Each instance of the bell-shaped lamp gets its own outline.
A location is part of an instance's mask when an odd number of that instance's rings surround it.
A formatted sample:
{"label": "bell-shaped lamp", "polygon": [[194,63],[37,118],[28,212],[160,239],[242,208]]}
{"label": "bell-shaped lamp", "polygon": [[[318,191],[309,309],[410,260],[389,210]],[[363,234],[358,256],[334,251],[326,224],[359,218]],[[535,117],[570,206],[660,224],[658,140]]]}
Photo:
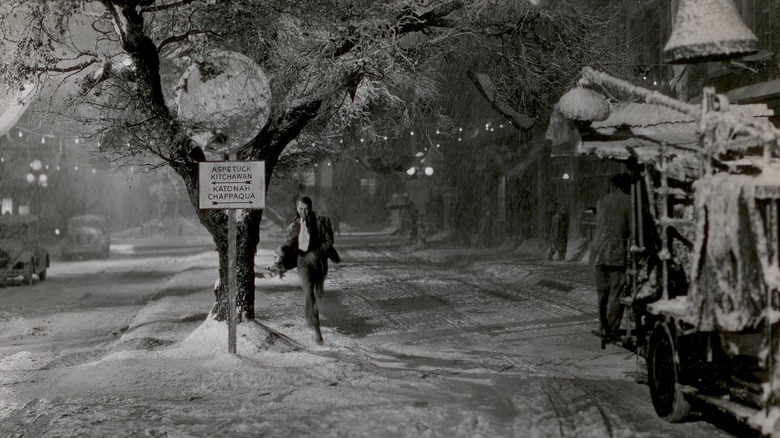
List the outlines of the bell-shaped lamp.
{"label": "bell-shaped lamp", "polygon": [[603,95],[593,90],[581,87],[575,87],[564,94],[559,101],[558,107],[562,115],[570,120],[591,122],[604,120],[608,118],[610,111],[609,103],[606,100]]}
{"label": "bell-shaped lamp", "polygon": [[665,62],[681,64],[717,61],[738,58],[742,56],[754,53],[758,50],[758,40],[754,33],[744,24],[735,5],[732,0],[679,0],[674,26],[669,40],[663,50]]}

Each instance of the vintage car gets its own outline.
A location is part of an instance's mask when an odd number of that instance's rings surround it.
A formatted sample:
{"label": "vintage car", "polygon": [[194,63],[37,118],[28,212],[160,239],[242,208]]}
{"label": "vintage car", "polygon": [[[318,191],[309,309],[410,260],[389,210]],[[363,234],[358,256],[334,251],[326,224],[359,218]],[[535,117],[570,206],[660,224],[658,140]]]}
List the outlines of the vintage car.
{"label": "vintage car", "polygon": [[110,248],[110,238],[107,233],[106,226],[106,221],[104,217],[99,215],[81,215],[72,217],[68,221],[65,236],[62,246],[62,255],[64,259],[105,258],[109,258]]}
{"label": "vintage car", "polygon": [[27,285],[32,285],[34,273],[40,281],[46,280],[47,269],[50,265],[50,259],[47,249],[40,244],[39,222],[37,216],[31,215],[6,215],[0,216],[0,281],[4,282],[9,279],[21,276]]}

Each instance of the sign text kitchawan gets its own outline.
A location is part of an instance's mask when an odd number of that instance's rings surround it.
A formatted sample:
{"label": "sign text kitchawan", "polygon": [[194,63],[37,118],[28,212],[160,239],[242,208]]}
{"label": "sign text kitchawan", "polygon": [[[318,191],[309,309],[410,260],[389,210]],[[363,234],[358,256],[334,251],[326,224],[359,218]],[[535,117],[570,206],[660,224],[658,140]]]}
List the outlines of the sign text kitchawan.
{"label": "sign text kitchawan", "polygon": [[265,165],[263,161],[222,161],[218,162],[199,162],[199,209],[260,209],[265,207]]}

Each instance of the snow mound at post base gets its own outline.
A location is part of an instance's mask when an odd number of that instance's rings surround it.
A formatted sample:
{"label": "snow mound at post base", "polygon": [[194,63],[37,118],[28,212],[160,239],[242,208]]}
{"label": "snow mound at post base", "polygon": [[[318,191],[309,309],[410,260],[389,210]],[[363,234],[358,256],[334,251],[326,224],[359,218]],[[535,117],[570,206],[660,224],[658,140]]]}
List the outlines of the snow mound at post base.
{"label": "snow mound at post base", "polygon": [[[228,352],[228,324],[224,321],[216,321],[210,314],[202,324],[182,341],[168,351],[172,354],[178,354],[186,356],[216,356],[223,355]],[[258,353],[269,351],[280,353],[296,351],[300,349],[295,343],[284,336],[267,328],[256,321],[251,320],[237,324],[236,331],[236,353],[240,355],[254,355]]]}

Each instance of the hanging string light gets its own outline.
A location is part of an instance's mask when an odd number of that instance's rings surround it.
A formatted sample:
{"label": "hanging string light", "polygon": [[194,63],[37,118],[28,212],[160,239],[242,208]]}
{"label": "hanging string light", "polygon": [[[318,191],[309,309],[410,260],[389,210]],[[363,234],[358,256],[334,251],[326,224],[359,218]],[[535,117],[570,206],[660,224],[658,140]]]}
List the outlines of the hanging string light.
{"label": "hanging string light", "polygon": [[40,144],[47,144],[47,139],[53,140],[57,143],[62,144],[63,140],[70,141],[77,145],[81,143],[80,138],[75,138],[46,133],[42,133],[21,127],[17,125],[6,133],[6,136],[10,141],[11,137],[10,133],[14,130],[16,130],[16,137],[23,139],[29,138],[33,141],[38,138],[40,138]]}

